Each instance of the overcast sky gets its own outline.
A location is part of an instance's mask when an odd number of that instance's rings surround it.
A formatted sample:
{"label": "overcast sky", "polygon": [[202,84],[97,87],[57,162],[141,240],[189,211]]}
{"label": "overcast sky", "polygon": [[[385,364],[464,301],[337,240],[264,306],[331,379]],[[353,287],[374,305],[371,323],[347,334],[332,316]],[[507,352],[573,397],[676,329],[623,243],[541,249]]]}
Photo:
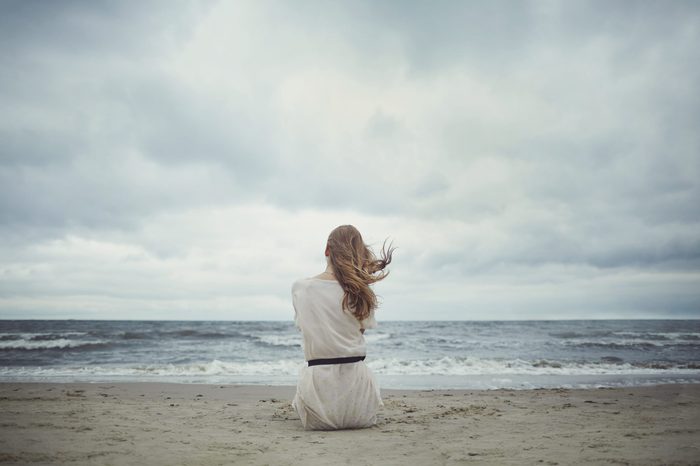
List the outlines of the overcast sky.
{"label": "overcast sky", "polygon": [[464,2],[348,1],[344,2],[36,1],[0,1],[0,318],[292,319],[291,282],[323,272],[325,239],[334,226],[353,223],[376,251],[387,236],[397,247],[388,279],[374,286],[381,299],[380,319],[700,318],[700,5],[694,1],[485,1]]}

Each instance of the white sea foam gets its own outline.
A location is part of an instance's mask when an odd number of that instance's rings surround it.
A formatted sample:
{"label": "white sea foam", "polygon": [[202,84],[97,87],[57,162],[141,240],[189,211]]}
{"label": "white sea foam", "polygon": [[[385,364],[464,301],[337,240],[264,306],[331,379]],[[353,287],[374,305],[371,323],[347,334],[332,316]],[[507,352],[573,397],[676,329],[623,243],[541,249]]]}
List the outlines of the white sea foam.
{"label": "white sea foam", "polygon": [[175,365],[171,364],[161,365],[156,364],[124,367],[117,370],[121,375],[141,375],[139,374],[168,376],[219,375],[292,375],[297,374],[301,364],[300,360],[283,360],[256,362],[225,362],[217,359],[207,363]]}
{"label": "white sea foam", "polygon": [[639,367],[628,364],[558,362],[552,361],[527,361],[519,359],[507,360],[484,359],[467,357],[463,358],[444,357],[437,359],[414,360],[388,359],[378,359],[368,361],[368,366],[378,374],[395,375],[505,375],[512,374],[535,375],[588,375],[611,374],[659,374],[671,371],[681,371],[685,373],[700,374],[700,369]]}
{"label": "white sea foam", "polygon": [[29,333],[21,332],[23,333],[13,332],[0,332],[0,339],[11,340],[15,340],[22,339],[26,340],[39,339],[46,339],[46,337],[68,337],[83,336],[88,334],[85,332],[75,332],[72,331],[68,332],[33,332]]}
{"label": "white sea foam", "polygon": [[284,360],[260,362],[229,362],[214,360],[209,362],[196,364],[158,364],[136,365],[96,365],[80,366],[0,367],[0,377],[19,377],[23,376],[44,377],[76,377],[96,375],[121,377],[130,376],[137,378],[144,377],[192,377],[225,375],[229,376],[244,375],[297,375],[303,362],[298,360]]}
{"label": "white sea foam", "polygon": [[575,346],[610,347],[626,348],[645,347],[653,347],[682,346],[695,346],[700,344],[697,340],[688,340],[682,339],[670,340],[658,340],[639,338],[624,338],[622,339],[584,339],[568,340],[563,343],[567,346]]}
{"label": "white sea foam", "polygon": [[30,340],[24,339],[0,341],[0,350],[17,349],[29,350],[46,349],[53,349],[76,348],[84,346],[105,344],[106,342],[102,340],[94,340],[90,341],[84,340],[75,340],[60,338],[61,339],[45,340]]}
{"label": "white sea foam", "polygon": [[[572,375],[643,375],[677,373],[688,374],[700,374],[700,369],[638,367],[627,364],[612,364],[570,363],[539,361],[535,363],[519,359],[511,360],[503,360],[443,357],[439,359],[413,360],[389,359],[368,360],[367,364],[376,374],[402,376],[477,376],[490,375],[497,376],[528,375],[532,376],[547,375],[567,376]],[[252,362],[215,361],[191,364],[96,365],[78,366],[0,367],[0,377],[74,377],[78,379],[82,376],[108,376],[141,378],[174,377],[184,378],[218,376],[234,377],[239,376],[296,376],[305,362],[301,360],[285,359],[281,360]]]}
{"label": "white sea foam", "polygon": [[617,331],[619,332],[612,332],[612,334],[617,336],[635,338],[641,335],[646,336],[654,336],[661,339],[674,340],[688,340],[692,341],[700,339],[700,333],[694,332],[657,332],[653,331],[643,332]]}

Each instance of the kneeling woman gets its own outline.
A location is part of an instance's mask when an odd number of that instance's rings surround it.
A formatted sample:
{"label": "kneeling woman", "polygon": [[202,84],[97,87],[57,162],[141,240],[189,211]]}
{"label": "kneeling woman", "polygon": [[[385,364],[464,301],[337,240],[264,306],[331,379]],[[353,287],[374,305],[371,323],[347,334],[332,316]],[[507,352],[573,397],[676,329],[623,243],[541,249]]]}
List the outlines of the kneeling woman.
{"label": "kneeling woman", "polygon": [[324,272],[314,277],[297,280],[292,287],[292,295],[295,312],[295,323],[302,333],[305,357],[308,365],[302,367],[293,404],[305,429],[322,430],[369,427],[376,423],[378,408],[383,405],[375,378],[364,362],[365,354],[364,330],[376,327],[374,313],[378,300],[369,285],[385,278],[389,271],[383,271],[391,261],[394,248],[382,249],[379,260],[365,244],[359,231],[351,225],[342,225],[330,232],[325,252],[328,267]]}

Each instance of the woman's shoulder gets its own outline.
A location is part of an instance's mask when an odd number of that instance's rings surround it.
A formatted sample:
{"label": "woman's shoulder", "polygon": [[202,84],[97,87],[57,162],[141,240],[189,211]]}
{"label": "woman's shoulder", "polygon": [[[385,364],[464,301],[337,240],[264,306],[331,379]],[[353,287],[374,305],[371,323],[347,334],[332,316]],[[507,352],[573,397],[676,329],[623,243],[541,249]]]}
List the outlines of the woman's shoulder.
{"label": "woman's shoulder", "polygon": [[307,289],[318,286],[319,287],[333,286],[334,285],[339,286],[340,284],[335,280],[329,280],[316,277],[304,277],[306,278],[301,278],[293,282],[292,287],[292,291],[293,293],[298,291]]}
{"label": "woman's shoulder", "polygon": [[292,284],[292,292],[299,290],[308,286],[308,278],[302,278],[295,280]]}

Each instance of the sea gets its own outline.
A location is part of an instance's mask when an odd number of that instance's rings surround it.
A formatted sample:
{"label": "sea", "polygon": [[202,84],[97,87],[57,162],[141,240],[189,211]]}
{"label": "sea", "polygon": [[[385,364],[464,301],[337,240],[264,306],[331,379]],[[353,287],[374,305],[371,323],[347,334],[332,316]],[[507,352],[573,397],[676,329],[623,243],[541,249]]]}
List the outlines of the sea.
{"label": "sea", "polygon": [[[700,383],[700,320],[561,320],[557,321],[386,321],[366,332],[367,364],[375,374],[382,388],[413,389],[502,389],[623,387],[672,383]],[[91,320],[0,320],[0,382],[123,382],[146,381],[188,383],[294,385],[304,361],[301,336],[291,321],[115,321]]]}

